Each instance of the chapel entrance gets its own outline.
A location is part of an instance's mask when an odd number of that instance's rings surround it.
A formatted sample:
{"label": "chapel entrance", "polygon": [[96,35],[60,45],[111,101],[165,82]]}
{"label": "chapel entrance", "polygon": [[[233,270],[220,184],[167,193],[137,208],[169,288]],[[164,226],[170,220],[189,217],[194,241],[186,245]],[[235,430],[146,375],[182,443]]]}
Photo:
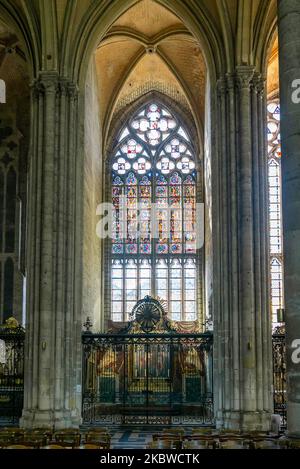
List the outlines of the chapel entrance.
{"label": "chapel entrance", "polygon": [[144,300],[139,301],[133,311],[133,319],[126,328],[116,334],[92,334],[86,331],[83,335],[84,360],[83,405],[83,422],[87,424],[150,424],[154,425],[181,424],[213,424],[212,361],[212,334],[183,334],[176,331],[174,324],[167,317],[160,303],[147,296]]}

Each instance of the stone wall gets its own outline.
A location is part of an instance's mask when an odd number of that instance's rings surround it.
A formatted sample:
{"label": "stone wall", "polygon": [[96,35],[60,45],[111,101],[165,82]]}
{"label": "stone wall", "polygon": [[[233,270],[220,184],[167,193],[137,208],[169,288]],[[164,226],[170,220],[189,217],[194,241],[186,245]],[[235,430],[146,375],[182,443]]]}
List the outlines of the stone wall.
{"label": "stone wall", "polygon": [[87,316],[91,317],[93,324],[93,330],[97,332],[101,327],[102,308],[103,296],[101,293],[101,281],[103,267],[101,260],[102,253],[101,248],[101,243],[96,234],[96,228],[99,218],[96,214],[97,206],[102,202],[102,170],[103,166],[101,129],[99,123],[99,111],[97,91],[96,73],[94,60],[92,59],[88,73],[85,91],[85,151],[84,174],[84,198],[83,209],[84,213],[83,217],[84,221],[83,232],[83,320]]}

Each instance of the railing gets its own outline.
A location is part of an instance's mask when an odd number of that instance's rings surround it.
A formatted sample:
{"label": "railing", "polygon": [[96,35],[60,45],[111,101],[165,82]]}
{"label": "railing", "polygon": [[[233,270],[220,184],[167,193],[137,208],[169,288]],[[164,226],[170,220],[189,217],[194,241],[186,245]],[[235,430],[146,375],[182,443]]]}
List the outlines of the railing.
{"label": "railing", "polygon": [[274,397],[274,413],[280,415],[281,419],[281,430],[284,431],[287,427],[287,415],[286,374],[286,347],[285,332],[284,327],[279,327],[274,331],[272,340],[273,350],[273,375]]}
{"label": "railing", "polygon": [[189,424],[213,424],[212,359],[212,347],[213,339],[211,334],[177,334],[171,333],[155,334],[92,334],[88,332],[82,335],[83,349],[83,421],[89,424],[101,423],[156,424],[182,423]]}
{"label": "railing", "polygon": [[17,423],[21,415],[23,406],[24,384],[24,348],[25,332],[23,328],[17,325],[13,327],[6,326],[0,326],[0,423],[9,424],[13,424]]}

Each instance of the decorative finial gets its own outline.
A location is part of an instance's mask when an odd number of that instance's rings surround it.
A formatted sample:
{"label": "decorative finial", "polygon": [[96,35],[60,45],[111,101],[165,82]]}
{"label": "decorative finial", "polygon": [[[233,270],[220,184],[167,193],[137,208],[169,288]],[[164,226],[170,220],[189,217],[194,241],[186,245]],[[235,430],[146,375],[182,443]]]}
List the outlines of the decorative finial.
{"label": "decorative finial", "polygon": [[85,323],[84,322],[83,326],[86,330],[86,332],[90,332],[90,330],[93,326],[93,325],[89,316],[88,316]]}

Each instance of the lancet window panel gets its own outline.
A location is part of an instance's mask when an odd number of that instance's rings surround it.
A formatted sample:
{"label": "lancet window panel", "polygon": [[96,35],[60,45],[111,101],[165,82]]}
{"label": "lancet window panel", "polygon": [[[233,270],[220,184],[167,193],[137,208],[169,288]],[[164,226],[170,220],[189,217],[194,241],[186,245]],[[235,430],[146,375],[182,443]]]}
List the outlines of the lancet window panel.
{"label": "lancet window panel", "polygon": [[6,319],[14,314],[14,272],[17,261],[15,250],[17,246],[16,239],[18,240],[16,226],[16,218],[17,214],[16,209],[17,177],[17,172],[15,168],[15,164],[7,164],[3,156],[0,165],[0,324],[4,322]]}
{"label": "lancet window panel", "polygon": [[[120,132],[117,145],[113,153],[111,167],[112,173],[111,196],[114,209],[113,216],[113,229],[111,247],[112,287],[111,316],[114,321],[126,321],[135,301],[149,294],[162,298],[166,303],[171,317],[175,320],[195,320],[197,312],[196,299],[196,286],[191,300],[184,299],[185,265],[189,260],[196,269],[197,263],[196,215],[197,189],[197,174],[194,149],[189,135],[172,112],[156,103],[150,103],[139,110]],[[126,270],[128,263],[135,262],[136,282],[129,279]],[[157,277],[163,270],[165,276],[159,286],[157,283]],[[179,289],[178,280],[174,276],[177,270],[181,272]],[[114,274],[121,275],[122,283],[116,276],[114,280]]]}
{"label": "lancet window panel", "polygon": [[268,120],[267,125],[268,151],[268,170],[269,192],[269,223],[270,255],[270,281],[271,303],[272,320],[274,327],[277,325],[278,317],[278,310],[284,309],[283,280],[284,261],[283,254],[283,241],[282,218],[282,185],[281,162],[282,153],[281,148],[280,125],[280,105],[278,100],[272,100],[268,102],[267,111]]}

